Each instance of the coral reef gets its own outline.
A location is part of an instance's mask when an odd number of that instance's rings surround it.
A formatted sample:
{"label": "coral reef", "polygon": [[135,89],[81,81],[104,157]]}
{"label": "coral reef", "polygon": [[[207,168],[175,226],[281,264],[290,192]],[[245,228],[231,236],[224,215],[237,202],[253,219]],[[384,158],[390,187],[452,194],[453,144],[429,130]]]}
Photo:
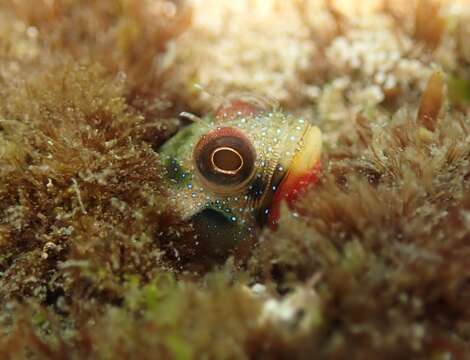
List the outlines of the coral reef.
{"label": "coral reef", "polygon": [[[360,4],[325,0],[201,1],[141,0],[13,0],[0,3],[0,359],[307,358],[332,359],[470,359],[470,72],[470,2],[463,0],[365,1]],[[209,268],[198,263],[197,257],[188,262],[178,240],[191,232],[191,224],[182,220],[168,203],[158,147],[186,123],[179,111],[205,114],[233,93],[254,93],[277,101],[287,111],[300,116],[321,128],[325,139],[321,180],[293,209],[283,208],[278,231],[262,230],[250,255],[242,260],[231,257],[224,264]]]}

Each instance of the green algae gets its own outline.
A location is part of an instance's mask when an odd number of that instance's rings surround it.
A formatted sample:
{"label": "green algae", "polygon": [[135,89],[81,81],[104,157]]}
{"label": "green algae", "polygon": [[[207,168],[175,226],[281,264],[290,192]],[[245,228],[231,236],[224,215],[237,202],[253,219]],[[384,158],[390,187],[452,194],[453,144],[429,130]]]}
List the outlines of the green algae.
{"label": "green algae", "polygon": [[470,104],[470,81],[466,80],[466,79],[454,76],[450,76],[449,81],[449,96],[450,100],[454,105],[458,105],[463,106]]}

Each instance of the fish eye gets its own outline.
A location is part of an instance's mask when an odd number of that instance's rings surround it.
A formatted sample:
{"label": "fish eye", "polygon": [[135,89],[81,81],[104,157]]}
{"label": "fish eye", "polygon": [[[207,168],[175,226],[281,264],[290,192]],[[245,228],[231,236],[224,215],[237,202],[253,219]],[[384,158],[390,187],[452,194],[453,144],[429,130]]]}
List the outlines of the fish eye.
{"label": "fish eye", "polygon": [[206,184],[210,186],[213,191],[220,192],[231,191],[244,185],[252,178],[254,171],[255,159],[256,155],[250,140],[241,132],[233,128],[225,127],[213,131],[201,137],[194,150],[193,156],[197,171]]}

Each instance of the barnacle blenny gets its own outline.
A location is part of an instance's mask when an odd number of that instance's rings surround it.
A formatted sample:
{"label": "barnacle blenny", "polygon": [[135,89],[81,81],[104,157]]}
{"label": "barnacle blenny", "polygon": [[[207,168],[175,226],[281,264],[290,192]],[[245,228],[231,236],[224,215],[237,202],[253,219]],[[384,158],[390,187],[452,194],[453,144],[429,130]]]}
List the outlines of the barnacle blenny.
{"label": "barnacle blenny", "polygon": [[221,105],[214,115],[200,119],[179,131],[176,135],[164,144],[160,151],[163,160],[166,166],[169,185],[171,206],[185,219],[191,220],[201,234],[200,242],[205,242],[222,251],[235,247],[238,242],[252,232],[266,225],[272,228],[276,228],[280,213],[280,204],[284,199],[289,205],[294,202],[303,189],[316,181],[320,164],[321,142],[321,131],[304,120],[296,118],[281,111],[250,100],[242,99],[232,99]]}

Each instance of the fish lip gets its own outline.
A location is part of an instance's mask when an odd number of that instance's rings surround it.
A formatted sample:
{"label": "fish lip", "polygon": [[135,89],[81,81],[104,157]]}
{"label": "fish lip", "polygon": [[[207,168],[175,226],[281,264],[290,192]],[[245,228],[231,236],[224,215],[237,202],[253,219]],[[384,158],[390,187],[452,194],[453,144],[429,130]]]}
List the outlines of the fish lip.
{"label": "fish lip", "polygon": [[273,230],[277,229],[280,216],[280,210],[281,204],[284,200],[290,208],[299,199],[299,197],[309,186],[313,186],[317,182],[321,164],[321,143],[322,145],[321,132],[317,127],[309,125],[305,131],[301,138],[302,145],[293,158],[284,174],[276,186],[276,190],[270,200],[270,205],[267,212],[264,215],[265,223]]}
{"label": "fish lip", "polygon": [[[289,172],[287,170],[279,173],[274,173],[271,177],[269,182],[268,189],[265,193],[261,202],[262,205],[260,206],[256,216],[257,223],[262,227],[263,227],[267,224],[273,201],[275,197],[280,185]],[[275,191],[269,191],[269,188],[277,190]],[[275,167],[278,169],[278,166]]]}

